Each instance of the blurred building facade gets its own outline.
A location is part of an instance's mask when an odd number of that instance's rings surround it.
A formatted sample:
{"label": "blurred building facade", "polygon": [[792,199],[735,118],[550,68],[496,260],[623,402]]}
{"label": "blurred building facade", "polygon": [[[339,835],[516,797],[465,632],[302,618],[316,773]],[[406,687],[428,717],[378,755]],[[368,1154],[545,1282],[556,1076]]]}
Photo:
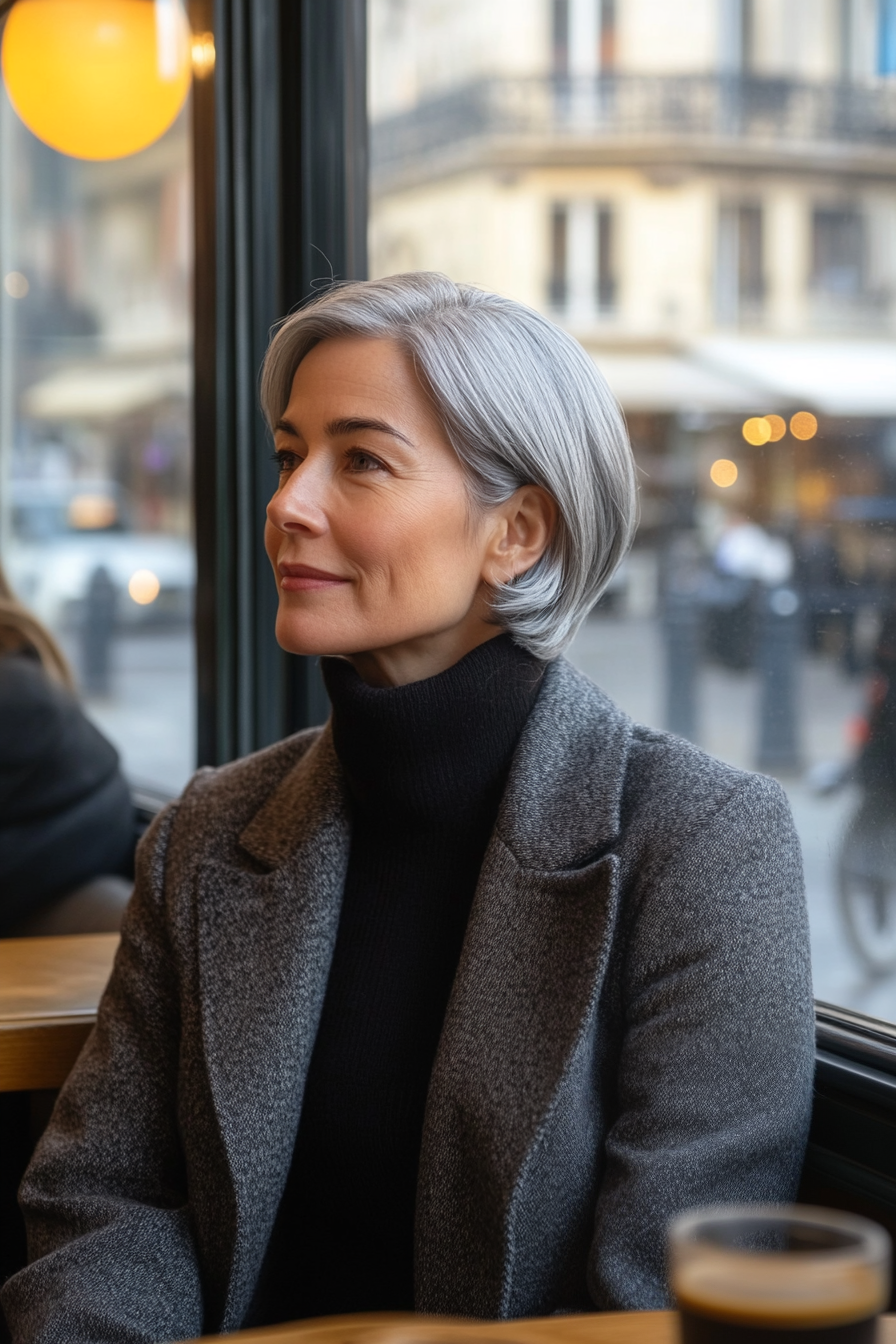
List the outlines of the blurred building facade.
{"label": "blurred building facade", "polygon": [[[683,499],[728,505],[791,530],[825,521],[839,528],[846,567],[867,571],[875,549],[864,525],[896,511],[896,80],[896,8],[889,0],[465,0],[371,0],[372,275],[429,267],[513,296],[561,321],[595,357],[627,413],[644,478],[642,543],[680,517]],[[814,439],[748,446],[739,433],[745,417],[802,410],[814,412],[820,427]],[[736,462],[737,480],[725,488],[712,483],[710,465],[721,457]]]}

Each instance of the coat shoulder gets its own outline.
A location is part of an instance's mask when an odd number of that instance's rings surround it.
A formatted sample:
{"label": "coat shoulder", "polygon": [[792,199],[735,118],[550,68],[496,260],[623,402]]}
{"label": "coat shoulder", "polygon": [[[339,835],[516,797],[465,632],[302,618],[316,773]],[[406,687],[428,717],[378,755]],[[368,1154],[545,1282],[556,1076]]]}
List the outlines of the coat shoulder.
{"label": "coat shoulder", "polygon": [[586,676],[566,664],[558,681],[567,715],[578,722],[579,732],[571,746],[575,754],[581,792],[597,794],[597,788],[582,787],[588,774],[602,779],[605,793],[616,791],[615,831],[618,841],[625,850],[644,844],[668,853],[679,846],[686,835],[696,833],[731,802],[734,824],[749,825],[751,817],[761,814],[792,833],[789,804],[782,786],[770,777],[730,765],[674,734],[635,722]]}
{"label": "coat shoulder", "polygon": [[625,791],[629,804],[640,799],[652,807],[660,807],[679,820],[683,813],[696,814],[714,811],[736,794],[775,800],[786,807],[786,795],[778,782],[768,776],[733,766],[709,754],[693,744],[670,733],[633,723],[626,770]]}

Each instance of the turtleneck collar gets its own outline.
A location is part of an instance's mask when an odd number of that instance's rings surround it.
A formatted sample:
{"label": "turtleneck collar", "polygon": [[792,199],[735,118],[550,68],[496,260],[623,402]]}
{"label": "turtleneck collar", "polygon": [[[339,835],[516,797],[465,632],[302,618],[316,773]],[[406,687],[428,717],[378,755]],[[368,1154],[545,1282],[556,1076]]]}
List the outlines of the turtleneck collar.
{"label": "turtleneck collar", "polygon": [[515,747],[540,689],[545,665],[516,644],[509,635],[499,635],[478,646],[454,666],[431,678],[397,687],[383,688],[368,686],[347,661],[330,657],[321,661],[324,680],[333,708],[332,723],[335,748],[345,774],[357,821],[387,825],[390,830],[465,829],[492,826]]}

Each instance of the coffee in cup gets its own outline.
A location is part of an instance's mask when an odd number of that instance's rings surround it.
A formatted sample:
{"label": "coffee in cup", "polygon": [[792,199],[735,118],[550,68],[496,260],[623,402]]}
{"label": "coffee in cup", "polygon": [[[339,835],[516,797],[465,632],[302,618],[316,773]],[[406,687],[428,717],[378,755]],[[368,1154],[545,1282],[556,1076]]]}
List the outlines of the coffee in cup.
{"label": "coffee in cup", "polygon": [[797,1206],[738,1206],[694,1211],[676,1220],[669,1229],[669,1279],[679,1307],[683,1344],[795,1344],[794,1336],[799,1335],[799,1344],[873,1344],[877,1318],[890,1299],[890,1239],[884,1230],[872,1221],[832,1210]]}

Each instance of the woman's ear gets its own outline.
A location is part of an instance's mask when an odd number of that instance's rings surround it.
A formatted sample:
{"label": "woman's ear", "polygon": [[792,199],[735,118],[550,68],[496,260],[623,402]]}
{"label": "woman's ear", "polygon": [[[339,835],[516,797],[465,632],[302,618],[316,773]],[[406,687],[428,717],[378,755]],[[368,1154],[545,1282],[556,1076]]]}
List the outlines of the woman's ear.
{"label": "woman's ear", "polygon": [[556,524],[557,506],[551,496],[539,486],[529,485],[520,488],[494,512],[495,524],[490,536],[483,567],[482,579],[491,586],[507,582],[531,569],[541,557],[551,541]]}

